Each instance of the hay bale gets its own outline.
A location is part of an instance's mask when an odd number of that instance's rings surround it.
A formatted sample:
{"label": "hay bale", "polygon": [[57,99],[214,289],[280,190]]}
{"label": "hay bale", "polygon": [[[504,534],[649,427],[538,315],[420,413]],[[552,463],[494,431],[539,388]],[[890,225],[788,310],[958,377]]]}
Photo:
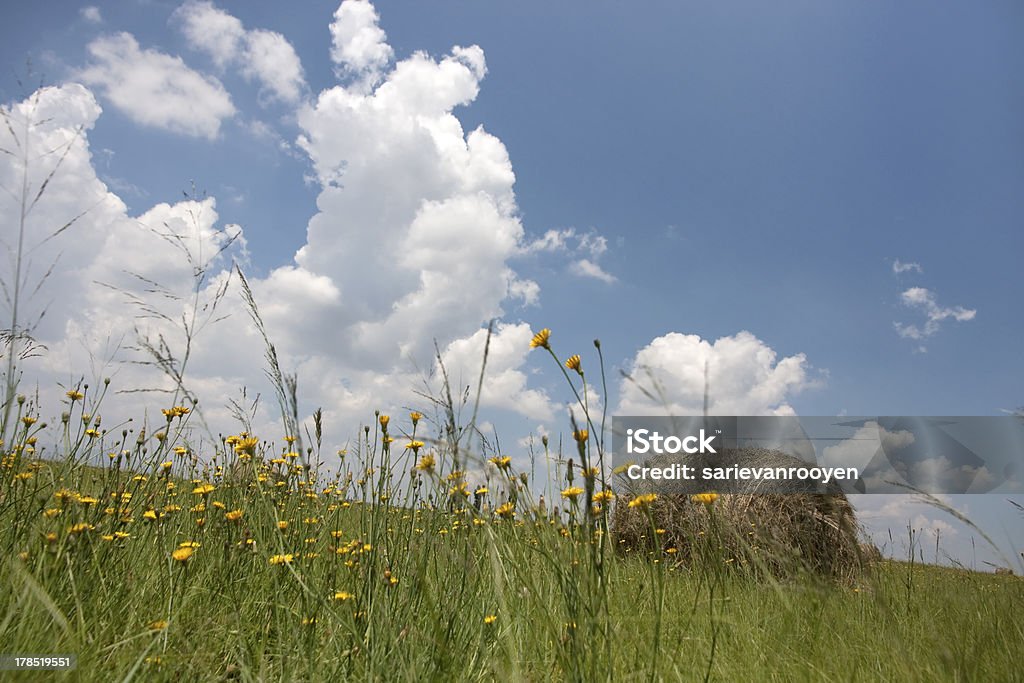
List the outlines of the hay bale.
{"label": "hay bale", "polygon": [[[679,493],[662,494],[645,509],[629,507],[629,501],[647,491],[637,490],[619,496],[612,520],[613,543],[621,553],[675,550],[672,555],[681,565],[696,568],[710,564],[723,565],[752,573],[784,577],[806,572],[848,581],[861,574],[866,564],[860,542],[862,534],[851,505],[838,486],[829,486],[826,493],[806,493],[810,488],[806,482],[789,482],[781,489],[791,493],[756,493],[765,483],[736,481],[729,484],[728,488],[711,503],[698,502],[691,495]],[[742,449],[722,453],[726,462],[737,456],[753,466],[798,466],[807,464],[781,452],[762,449]],[[687,464],[699,464],[695,459]]]}
{"label": "hay bale", "polygon": [[873,543],[869,541],[865,541],[860,544],[861,555],[864,561],[869,564],[877,563],[883,561],[883,556],[881,550]]}

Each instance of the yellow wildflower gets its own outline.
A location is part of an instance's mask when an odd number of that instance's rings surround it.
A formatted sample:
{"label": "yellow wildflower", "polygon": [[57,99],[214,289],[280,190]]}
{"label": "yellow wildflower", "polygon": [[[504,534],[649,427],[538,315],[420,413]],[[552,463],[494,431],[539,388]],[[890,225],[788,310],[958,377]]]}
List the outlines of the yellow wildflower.
{"label": "yellow wildflower", "polygon": [[431,454],[426,454],[421,457],[415,468],[421,471],[428,472],[432,472],[436,464],[436,458]]}
{"label": "yellow wildflower", "polygon": [[566,498],[570,500],[574,500],[580,495],[584,493],[584,491],[582,488],[573,486],[565,489],[561,492],[562,497]]}
{"label": "yellow wildflower", "polygon": [[702,493],[691,496],[691,500],[697,503],[701,503],[709,506],[717,500],[719,494],[712,492],[707,493]]}
{"label": "yellow wildflower", "polygon": [[240,520],[243,515],[243,511],[239,509],[225,512],[225,520],[232,522],[236,522]]}
{"label": "yellow wildflower", "polygon": [[645,509],[657,499],[657,494],[650,493],[644,494],[638,496],[629,502],[628,507],[631,508],[636,508]]}
{"label": "yellow wildflower", "polygon": [[488,461],[495,465],[499,469],[506,472],[509,468],[512,460],[510,456],[492,456]]}
{"label": "yellow wildflower", "polygon": [[534,348],[541,347],[546,349],[550,349],[549,340],[551,334],[551,330],[547,328],[544,328],[534,335],[530,343],[530,348]]}
{"label": "yellow wildflower", "polygon": [[509,519],[513,517],[515,513],[515,505],[511,502],[506,502],[497,508],[495,511],[498,516],[507,519]]}
{"label": "yellow wildflower", "polygon": [[493,625],[497,620],[497,616],[494,614],[490,614],[485,616],[483,620],[485,625]]}
{"label": "yellow wildflower", "polygon": [[577,354],[570,357],[565,363],[566,368],[575,371],[582,376],[583,372],[581,366],[581,357]]}
{"label": "yellow wildflower", "polygon": [[241,456],[242,455],[252,456],[260,440],[256,437],[247,437],[238,441],[234,447],[235,453]]}
{"label": "yellow wildflower", "polygon": [[174,550],[171,555],[174,560],[183,564],[188,562],[195,552],[193,547],[189,546],[183,546]]}
{"label": "yellow wildflower", "polygon": [[66,392],[66,396],[70,399],[72,403],[76,402],[76,401],[84,399],[84,394],[76,390],[70,390]]}
{"label": "yellow wildflower", "polygon": [[269,564],[274,565],[280,565],[291,564],[295,557],[291,554],[279,554],[273,556],[269,558]]}

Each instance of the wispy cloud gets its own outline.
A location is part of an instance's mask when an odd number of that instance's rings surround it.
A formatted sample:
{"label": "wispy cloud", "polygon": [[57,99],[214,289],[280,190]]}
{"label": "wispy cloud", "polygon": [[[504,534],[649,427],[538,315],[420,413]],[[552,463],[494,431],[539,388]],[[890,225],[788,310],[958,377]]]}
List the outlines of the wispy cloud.
{"label": "wispy cloud", "polygon": [[901,301],[905,306],[921,311],[925,316],[924,324],[907,324],[899,322],[894,322],[894,326],[897,332],[901,337],[917,340],[922,340],[932,336],[938,332],[943,321],[951,319],[957,322],[969,321],[975,318],[976,310],[959,306],[945,307],[938,304],[935,294],[931,290],[921,287],[913,287],[904,291],[901,295]]}
{"label": "wispy cloud", "polygon": [[892,272],[895,274],[901,274],[907,272],[915,272],[919,274],[923,274],[923,269],[919,263],[913,262],[903,262],[896,258],[892,263]]}

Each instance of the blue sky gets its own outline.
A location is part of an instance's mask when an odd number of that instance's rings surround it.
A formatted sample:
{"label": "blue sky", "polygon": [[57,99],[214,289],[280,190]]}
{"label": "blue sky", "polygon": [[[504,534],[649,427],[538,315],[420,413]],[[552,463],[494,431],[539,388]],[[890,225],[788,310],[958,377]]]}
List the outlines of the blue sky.
{"label": "blue sky", "polygon": [[[61,92],[83,112],[88,142],[67,186],[104,199],[107,215],[82,228],[81,237],[128,243],[103,225],[186,215],[181,193],[193,182],[216,201],[203,206],[207,246],[217,244],[213,229],[237,223],[244,232],[245,252],[234,251],[267,307],[271,332],[309,391],[309,406],[335,404],[338,421],[359,420],[375,407],[404,406],[436,338],[452,364],[471,376],[485,320],[495,314],[509,326],[486,407],[509,445],[530,431],[564,430],[567,392],[544,359],[515,350],[535,330],[551,326],[560,353],[588,353],[599,336],[611,371],[608,405],[614,409],[654,409],[618,381],[617,370],[652,366],[680,409],[695,405],[691,373],[711,358],[718,411],[830,415],[993,415],[1024,404],[1020,259],[1024,252],[1024,95],[1018,77],[1024,69],[1024,8],[1013,2],[961,3],[936,8],[928,3],[649,3],[379,3],[350,3],[346,32],[331,33],[337,3],[190,3],[138,2],[13,6],[0,30],[0,61],[11,75],[0,81],[0,99],[11,104],[32,92],[16,86],[27,57],[50,84],[83,83],[101,114],[79,93]],[[213,330],[197,362],[197,384],[225,394],[246,377],[214,348],[225,333]],[[487,134],[460,162],[422,151],[420,137],[402,137],[418,115],[446,127],[452,114],[463,130],[431,129],[437,148],[464,143],[479,125]],[[197,89],[183,98],[200,106],[199,118],[159,92],[131,91],[131,79],[173,72]],[[117,335],[132,328],[100,295],[85,295],[66,315],[88,309]],[[107,252],[109,263],[90,262],[87,279],[52,282],[58,302],[127,259]],[[83,350],[61,347],[71,329],[55,314],[45,331],[65,366]],[[993,525],[1013,515],[1002,500],[961,501]],[[376,95],[402,64],[420,65],[394,100]],[[480,230],[434,239],[445,220],[480,220]],[[382,123],[352,118],[356,102],[380,107]],[[900,502],[877,519],[911,519],[922,511]],[[415,91],[455,91],[435,112]],[[461,179],[441,188],[417,175],[450,173]],[[412,244],[432,263],[421,272],[404,251]],[[240,344],[237,358],[260,358],[250,334]],[[67,382],[75,372],[53,360],[44,369]],[[423,276],[463,278],[462,285],[426,285]],[[435,311],[415,298],[452,297]],[[391,219],[407,205],[422,223]],[[263,61],[254,57],[257,44],[280,51]],[[422,202],[444,204],[433,220]],[[341,91],[355,99],[327,101],[325,94]],[[124,383],[147,381],[122,368]],[[970,535],[960,528],[960,558]]]}

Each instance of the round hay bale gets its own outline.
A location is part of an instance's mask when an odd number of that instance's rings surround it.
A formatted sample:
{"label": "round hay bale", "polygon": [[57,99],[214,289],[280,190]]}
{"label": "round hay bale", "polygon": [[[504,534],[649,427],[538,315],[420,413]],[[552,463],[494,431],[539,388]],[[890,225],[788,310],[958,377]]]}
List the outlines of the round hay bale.
{"label": "round hay bale", "polygon": [[[851,580],[862,572],[866,563],[860,544],[862,535],[852,507],[838,486],[828,486],[825,493],[807,493],[811,488],[807,482],[796,481],[769,489],[773,493],[756,493],[766,489],[764,482],[733,481],[711,502],[702,502],[698,497],[682,493],[659,494],[649,505],[630,507],[630,500],[649,491],[637,489],[619,496],[612,518],[613,543],[620,553],[670,551],[678,563],[696,569],[714,564],[749,572],[784,577],[806,572],[842,580]],[[721,453],[728,462],[737,457],[754,466],[807,466],[804,462],[778,451],[762,449],[740,449]]]}

